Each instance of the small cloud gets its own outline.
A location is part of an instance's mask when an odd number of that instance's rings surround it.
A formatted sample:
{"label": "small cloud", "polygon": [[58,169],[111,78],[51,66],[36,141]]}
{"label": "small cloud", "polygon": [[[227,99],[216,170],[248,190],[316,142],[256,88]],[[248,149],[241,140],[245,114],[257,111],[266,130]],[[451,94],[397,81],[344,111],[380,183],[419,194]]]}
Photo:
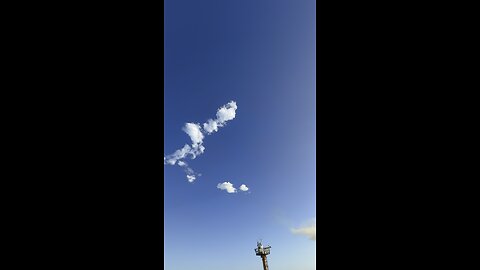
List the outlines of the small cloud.
{"label": "small cloud", "polygon": [[186,176],[188,180],[188,182],[192,183],[196,178],[195,175],[188,175]]}
{"label": "small cloud", "polygon": [[236,188],[235,188],[232,186],[234,185],[229,182],[225,182],[223,183],[219,183],[217,186],[218,189],[225,190],[228,192],[226,193],[236,193]]}
{"label": "small cloud", "polygon": [[310,225],[297,228],[292,228],[291,231],[293,234],[302,235],[309,237],[309,239],[316,241],[316,219],[314,219],[312,223]]}
{"label": "small cloud", "polygon": [[211,119],[210,119],[205,123],[203,125],[204,130],[208,132],[209,134],[215,131],[215,132],[218,131],[218,126],[217,122]]}
{"label": "small cloud", "polygon": [[219,109],[218,110],[216,116],[217,114],[217,120],[220,124],[221,126],[227,121],[234,119],[236,115],[236,112],[237,106],[235,101],[232,101],[227,104]]}
{"label": "small cloud", "polygon": [[249,188],[244,184],[242,184],[239,188],[240,190],[245,192],[249,190]]}

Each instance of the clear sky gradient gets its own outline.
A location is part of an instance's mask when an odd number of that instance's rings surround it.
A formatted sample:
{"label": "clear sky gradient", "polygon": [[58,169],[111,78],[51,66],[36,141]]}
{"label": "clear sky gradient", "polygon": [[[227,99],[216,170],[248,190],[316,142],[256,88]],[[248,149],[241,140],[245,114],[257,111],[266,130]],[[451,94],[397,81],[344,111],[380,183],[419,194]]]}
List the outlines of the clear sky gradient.
{"label": "clear sky gradient", "polygon": [[[204,137],[205,152],[195,159],[184,159],[194,171],[202,175],[189,184],[181,167],[165,165],[164,181],[165,193],[165,268],[172,270],[247,270],[262,269],[260,258],[255,256],[256,240],[261,239],[272,247],[268,260],[271,270],[315,270],[315,242],[304,235],[293,234],[291,229],[310,224],[316,216],[315,111],[316,57],[315,0],[165,0],[165,24],[164,147],[166,156],[192,142],[182,129],[187,122],[202,123],[215,118],[217,109],[233,100],[237,103],[236,117],[215,133]],[[229,181],[237,188],[244,183],[249,187],[249,192],[228,193],[217,188],[217,184]]]}

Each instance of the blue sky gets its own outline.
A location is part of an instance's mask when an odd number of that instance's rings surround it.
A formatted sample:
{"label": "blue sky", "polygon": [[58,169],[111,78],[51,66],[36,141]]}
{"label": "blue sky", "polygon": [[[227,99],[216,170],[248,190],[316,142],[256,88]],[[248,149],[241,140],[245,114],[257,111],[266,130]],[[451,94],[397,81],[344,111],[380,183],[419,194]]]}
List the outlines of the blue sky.
{"label": "blue sky", "polygon": [[[310,227],[316,216],[316,143],[315,111],[316,57],[315,0],[245,0],[239,1],[215,0],[165,0],[165,21],[164,148],[166,157],[187,144],[192,145],[192,140],[183,129],[186,123],[199,123],[204,137],[201,144],[206,149],[193,160],[190,155],[183,159],[197,176],[193,182],[187,181],[185,169],[177,165],[165,165],[164,179],[165,201],[164,231],[165,237],[165,268],[174,270],[261,269],[261,259],[254,254],[255,243],[260,238],[272,247],[269,263],[271,270],[315,270],[315,242],[306,235],[292,233],[292,228]],[[235,116],[209,136],[202,125],[209,119],[216,119],[217,110],[231,101],[236,103]],[[217,184],[229,181],[237,190],[236,194],[218,189]],[[242,183],[249,187],[247,193],[237,189]]]}

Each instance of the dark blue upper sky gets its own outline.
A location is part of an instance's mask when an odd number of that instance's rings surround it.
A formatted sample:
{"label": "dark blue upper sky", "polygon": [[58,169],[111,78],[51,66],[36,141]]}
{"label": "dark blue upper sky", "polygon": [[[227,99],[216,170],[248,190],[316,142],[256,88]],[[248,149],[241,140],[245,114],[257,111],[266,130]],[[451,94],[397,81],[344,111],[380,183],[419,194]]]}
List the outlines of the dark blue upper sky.
{"label": "dark blue upper sky", "polygon": [[[256,241],[259,237],[272,246],[269,262],[271,269],[315,269],[315,242],[302,235],[293,234],[290,229],[308,225],[315,216],[315,174],[315,89],[316,57],[315,0],[245,0],[239,1],[215,0],[165,0],[165,70],[164,101],[165,105],[164,138],[165,156],[191,142],[189,137],[182,129],[186,122],[203,123],[215,116],[217,109],[232,100],[237,103],[236,117],[215,133],[204,138],[205,153],[192,160],[186,159],[192,169],[201,174],[192,184],[188,182],[182,169],[177,166],[165,166],[165,267],[176,270],[261,269],[260,259],[254,253]],[[244,183],[250,188],[249,192],[228,193],[215,187],[226,180],[237,187]]]}

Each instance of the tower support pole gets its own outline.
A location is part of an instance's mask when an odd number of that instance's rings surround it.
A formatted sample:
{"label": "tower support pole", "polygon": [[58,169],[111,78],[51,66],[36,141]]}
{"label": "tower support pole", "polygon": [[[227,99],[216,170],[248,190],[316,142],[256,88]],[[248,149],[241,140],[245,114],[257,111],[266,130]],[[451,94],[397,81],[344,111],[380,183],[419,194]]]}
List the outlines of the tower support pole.
{"label": "tower support pole", "polygon": [[261,256],[263,264],[263,268],[264,270],[268,270],[268,265],[266,255],[263,255]]}

